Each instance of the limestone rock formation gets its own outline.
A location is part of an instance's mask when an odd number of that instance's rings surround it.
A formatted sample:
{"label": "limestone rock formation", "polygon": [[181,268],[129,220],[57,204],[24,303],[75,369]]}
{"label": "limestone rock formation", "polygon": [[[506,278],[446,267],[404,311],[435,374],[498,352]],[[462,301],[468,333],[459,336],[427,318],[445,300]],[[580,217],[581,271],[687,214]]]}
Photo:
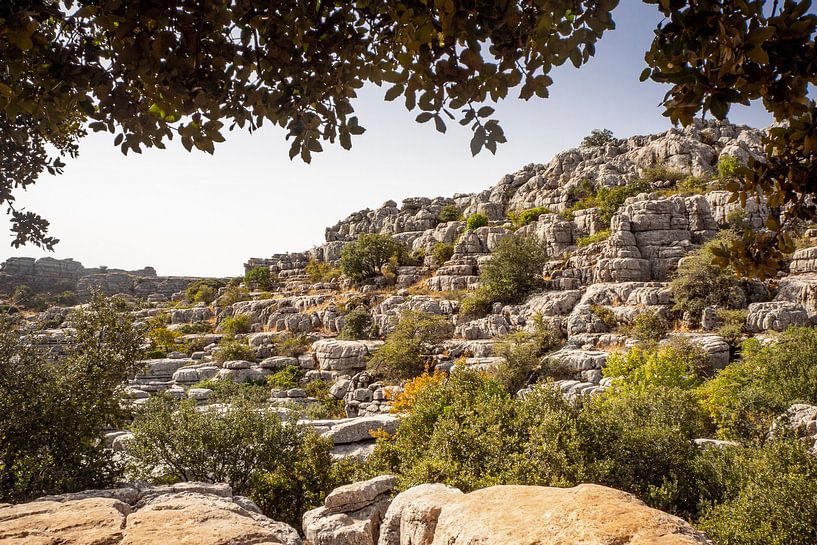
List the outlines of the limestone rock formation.
{"label": "limestone rock formation", "polygon": [[424,484],[409,489],[389,500],[391,477],[383,476],[373,480],[344,487],[337,492],[356,500],[344,502],[348,509],[330,510],[328,498],[326,506],[309,512],[303,517],[307,545],[480,545],[491,544],[514,545],[607,545],[615,543],[638,545],[713,545],[710,539],[681,519],[647,506],[630,494],[598,485],[585,484],[572,488],[559,488],[528,486],[495,486],[464,494],[460,490],[440,484]]}
{"label": "limestone rock formation", "polygon": [[144,488],[132,487],[47,497],[29,503],[17,505],[0,505],[0,543],[11,545],[163,545],[167,544],[212,545],[301,545],[301,539],[291,526],[266,518],[249,499],[233,495],[229,486],[198,483],[183,483],[178,485]]}

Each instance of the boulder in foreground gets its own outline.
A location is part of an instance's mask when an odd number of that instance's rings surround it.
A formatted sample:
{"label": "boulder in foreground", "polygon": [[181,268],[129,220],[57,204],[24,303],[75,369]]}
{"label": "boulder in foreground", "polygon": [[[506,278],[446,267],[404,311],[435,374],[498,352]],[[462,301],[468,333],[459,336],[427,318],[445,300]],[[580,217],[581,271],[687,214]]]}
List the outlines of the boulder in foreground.
{"label": "boulder in foreground", "polygon": [[233,496],[229,486],[198,483],[183,483],[178,485],[147,488],[126,488],[47,497],[25,504],[0,506],[0,544],[9,545],[302,545],[296,530],[285,524],[274,521],[262,515],[256,506],[248,498]]}

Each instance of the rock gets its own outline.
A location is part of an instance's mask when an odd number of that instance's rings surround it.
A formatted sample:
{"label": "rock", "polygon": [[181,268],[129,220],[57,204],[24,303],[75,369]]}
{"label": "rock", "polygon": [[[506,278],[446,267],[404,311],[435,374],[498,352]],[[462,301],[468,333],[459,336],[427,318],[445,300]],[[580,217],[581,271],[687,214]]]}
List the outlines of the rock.
{"label": "rock", "polygon": [[341,444],[354,443],[372,440],[371,432],[376,431],[384,431],[390,434],[396,431],[400,421],[400,417],[396,415],[385,414],[375,416],[354,418],[337,425],[330,430],[322,434],[322,436],[332,439],[335,445]]}
{"label": "rock", "polygon": [[676,545],[712,544],[711,540],[681,519],[647,506],[630,494],[598,485],[584,484],[571,488],[557,488],[530,486],[494,486],[466,494],[432,485],[421,485],[422,490],[409,489],[395,498],[385,517],[381,530],[379,545],[480,545],[486,544],[523,545],[611,544]]}
{"label": "rock", "polygon": [[397,495],[391,503],[385,514],[381,527],[378,545],[425,544],[430,544],[433,539],[437,521],[443,506],[451,501],[455,501],[463,494],[460,490],[442,484],[437,483],[415,486]]}
{"label": "rock", "polygon": [[785,301],[774,301],[770,302],[754,303],[749,305],[747,319],[746,317],[747,330],[754,333],[770,330],[779,331],[783,331],[791,325],[800,326],[804,326],[809,324],[809,317],[807,312],[801,305]]}
{"label": "rock", "polygon": [[324,503],[325,508],[330,512],[334,513],[355,511],[373,503],[378,496],[390,493],[396,485],[396,478],[390,475],[382,475],[369,480],[354,483],[336,488],[326,496]]}
{"label": "rock", "polygon": [[366,369],[366,358],[383,342],[379,341],[347,341],[331,339],[325,339],[314,342],[312,346],[315,358],[321,370],[334,370],[338,371],[359,370]]}
{"label": "rock", "polygon": [[0,506],[0,543],[12,545],[151,545],[179,544],[212,545],[300,545],[301,541],[296,531],[289,526],[261,515],[257,507],[246,498],[233,496],[229,486],[198,483],[185,483],[178,485],[142,489],[134,488],[94,491],[50,497],[24,504]]}
{"label": "rock", "polygon": [[327,495],[323,506],[305,513],[303,517],[303,527],[307,542],[311,545],[376,545],[378,538],[381,521],[390,503],[390,495],[395,485],[395,477],[384,475],[366,481],[354,483],[337,488]]}

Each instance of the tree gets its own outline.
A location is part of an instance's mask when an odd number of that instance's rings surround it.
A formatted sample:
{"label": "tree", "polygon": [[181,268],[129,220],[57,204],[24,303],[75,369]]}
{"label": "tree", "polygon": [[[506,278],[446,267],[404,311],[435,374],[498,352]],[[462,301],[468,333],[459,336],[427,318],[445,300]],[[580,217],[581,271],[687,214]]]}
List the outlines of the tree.
{"label": "tree", "polygon": [[369,361],[369,367],[375,373],[388,379],[402,379],[416,376],[423,372],[425,365],[429,363],[428,355],[432,346],[448,338],[452,332],[453,326],[444,316],[416,311],[407,311],[402,314],[394,330],[386,338],[385,342],[372,356]]}
{"label": "tree", "polygon": [[156,395],[139,411],[132,427],[134,438],[128,446],[128,453],[133,456],[136,470],[148,478],[177,481],[227,482],[239,494],[248,494],[270,517],[299,527],[304,512],[321,504],[326,494],[339,484],[331,459],[332,441],[321,438],[310,428],[283,421],[279,415],[245,398],[236,397],[222,409],[198,410],[191,400],[180,402]]}
{"label": "tree", "polygon": [[38,496],[113,485],[120,469],[109,450],[104,449],[100,439],[105,430],[124,428],[127,414],[122,405],[124,382],[142,366],[138,361],[142,339],[121,301],[95,296],[87,309],[75,311],[71,318],[75,331],[68,341],[66,355],[55,361],[33,344],[27,334],[7,324],[0,325],[0,411],[9,416],[0,420],[0,501],[23,501]]}
{"label": "tree", "polygon": [[517,235],[502,239],[497,245],[493,252],[489,261],[481,267],[480,278],[483,287],[494,301],[509,303],[517,302],[523,298],[531,291],[542,284],[542,271],[546,258],[544,250],[536,237],[528,235]]}
{"label": "tree", "polygon": [[361,281],[372,278],[382,273],[383,267],[393,259],[398,259],[405,254],[405,247],[390,236],[385,234],[363,234],[355,242],[345,245],[342,250],[339,263],[342,273],[354,281]]}
{"label": "tree", "polygon": [[[489,103],[503,99],[515,88],[522,99],[547,98],[552,69],[569,61],[578,68],[594,55],[596,42],[615,25],[611,14],[619,0],[566,0],[540,3],[443,1],[427,3],[387,0],[378,3],[327,1],[313,3],[286,0],[259,7],[252,3],[181,0],[135,4],[118,0],[68,0],[57,4],[30,0],[0,5],[0,195],[11,216],[15,247],[30,242],[52,249],[57,240],[47,235],[48,221],[33,213],[14,208],[15,193],[34,183],[41,172],[61,173],[63,156],[75,156],[86,129],[111,132],[122,152],[141,152],[143,147],[163,147],[176,135],[184,147],[213,153],[215,143],[224,141],[223,128],[255,130],[266,122],[285,128],[292,143],[290,154],[308,162],[324,140],[350,149],[352,137],[363,132],[352,104],[359,88],[368,83],[388,85],[385,100],[401,99],[421,124],[433,121],[437,131],[445,132],[447,119],[470,125],[472,154],[507,141]],[[750,161],[747,172],[730,187],[737,196],[764,195],[779,212],[764,231],[749,232],[722,252],[722,259],[737,259],[747,271],[768,274],[792,248],[790,232],[799,220],[817,218],[817,205],[807,198],[814,191],[817,145],[817,105],[808,96],[808,84],[817,82],[815,35],[817,16],[809,13],[810,0],[775,1],[769,10],[764,0],[645,0],[662,14],[640,78],[672,85],[663,100],[666,117],[687,126],[702,111],[724,120],[731,105],[760,100],[782,125],[769,134],[765,161]]]}
{"label": "tree", "polygon": [[584,138],[581,145],[584,147],[590,147],[601,146],[614,141],[613,132],[608,129],[593,129],[591,134]]}

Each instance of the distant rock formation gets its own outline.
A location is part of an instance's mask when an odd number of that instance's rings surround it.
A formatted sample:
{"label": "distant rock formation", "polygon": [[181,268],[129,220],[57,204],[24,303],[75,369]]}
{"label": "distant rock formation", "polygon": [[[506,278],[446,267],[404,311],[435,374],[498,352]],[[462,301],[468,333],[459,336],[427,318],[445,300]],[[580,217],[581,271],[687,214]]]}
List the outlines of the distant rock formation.
{"label": "distant rock formation", "polygon": [[155,269],[151,267],[131,271],[103,268],[86,268],[79,262],[69,258],[60,260],[49,257],[41,258],[13,257],[0,264],[0,293],[12,294],[17,286],[26,285],[38,292],[46,292],[55,293],[65,291],[75,291],[81,300],[86,301],[92,292],[97,291],[107,295],[124,294],[140,298],[146,298],[151,295],[160,295],[169,298],[174,294],[183,290],[198,277],[157,276]]}

